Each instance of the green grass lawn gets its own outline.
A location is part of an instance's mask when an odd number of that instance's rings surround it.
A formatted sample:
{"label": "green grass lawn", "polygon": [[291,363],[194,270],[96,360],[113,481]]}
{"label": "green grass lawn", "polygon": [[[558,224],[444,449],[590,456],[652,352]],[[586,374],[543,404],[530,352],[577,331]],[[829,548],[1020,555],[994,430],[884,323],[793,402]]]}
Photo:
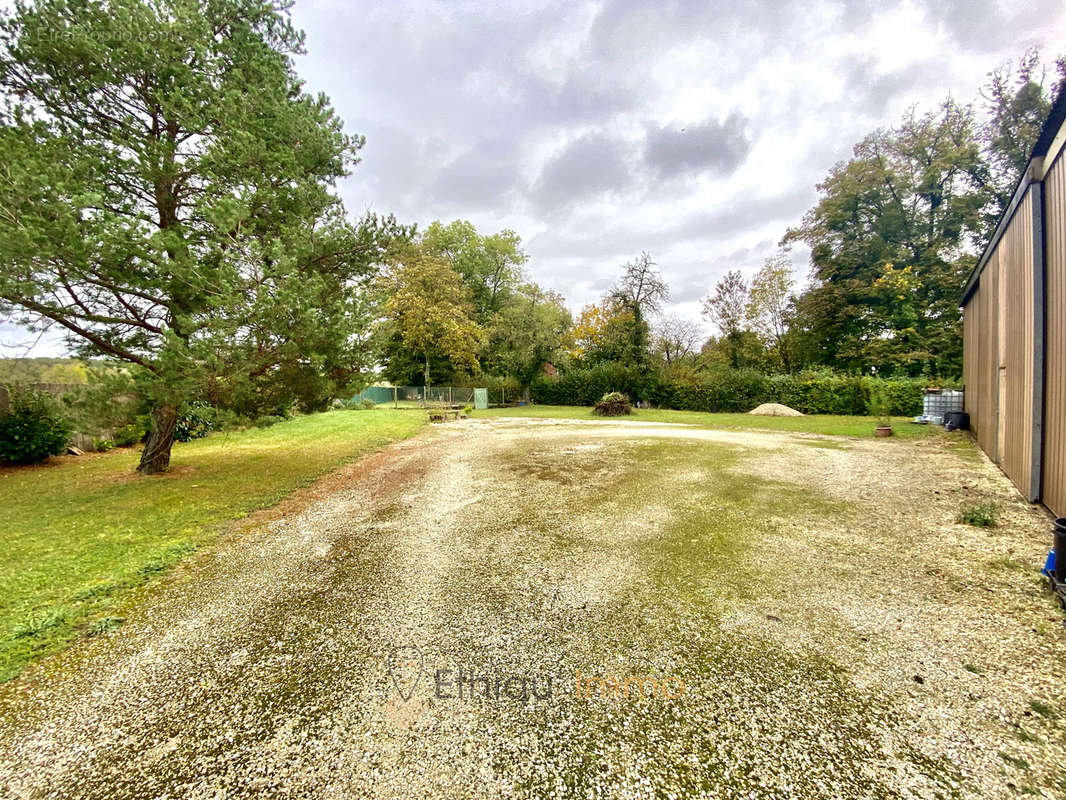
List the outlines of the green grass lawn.
{"label": "green grass lawn", "polygon": [[[633,415],[611,419],[626,421],[681,423],[716,429],[759,429],[845,436],[872,437],[877,423],[875,417],[831,415],[811,415],[800,417],[764,417],[741,413],[710,413],[672,410],[645,409],[634,411]],[[474,412],[474,417],[498,417],[502,416],[600,420],[605,418],[593,414],[591,408],[567,406],[529,405],[520,407],[496,408]],[[892,417],[894,436],[906,438],[933,435],[943,430],[935,426],[913,424],[907,417]]]}
{"label": "green grass lawn", "polygon": [[166,570],[183,556],[212,541],[226,522],[271,505],[335,467],[386,444],[409,436],[424,423],[424,415],[407,411],[335,411],[301,417],[267,428],[218,435],[174,447],[170,473],[145,478],[134,472],[139,453],[127,449],[79,459],[68,458],[38,466],[0,469],[0,629],[0,681],[10,680],[32,659],[59,649],[76,637],[106,631],[122,623],[111,613],[129,590]]}

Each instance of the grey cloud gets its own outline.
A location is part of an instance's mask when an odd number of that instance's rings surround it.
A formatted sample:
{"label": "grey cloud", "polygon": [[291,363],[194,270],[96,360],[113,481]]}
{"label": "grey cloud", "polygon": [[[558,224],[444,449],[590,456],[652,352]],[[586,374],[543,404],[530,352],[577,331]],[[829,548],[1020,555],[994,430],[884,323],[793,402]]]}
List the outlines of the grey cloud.
{"label": "grey cloud", "polygon": [[752,141],[747,134],[747,120],[735,112],[720,123],[710,119],[702,124],[683,127],[649,127],[644,154],[645,161],[662,177],[672,177],[709,170],[719,175],[728,175],[737,169],[751,151]]}
{"label": "grey cloud", "polygon": [[1032,0],[1017,4],[1013,8],[995,0],[925,0],[922,4],[930,18],[944,27],[963,48],[975,52],[989,52],[1006,47],[1015,49],[1020,53],[1028,43],[1028,38],[1045,26],[1048,20],[1062,13],[1061,0]]}
{"label": "grey cloud", "polygon": [[510,202],[510,198],[520,185],[520,176],[517,168],[519,156],[512,144],[497,140],[482,143],[469,149],[442,168],[428,189],[427,195],[435,204],[479,209],[498,206],[505,202]]}
{"label": "grey cloud", "polygon": [[[367,135],[362,161],[339,187],[352,215],[368,207],[423,224],[435,218],[470,218],[480,225],[516,228],[528,241],[532,277],[580,302],[617,275],[617,266],[645,248],[671,262],[682,298],[697,293],[698,252],[746,266],[748,257],[735,251],[795,224],[816,199],[815,183],[873,127],[896,124],[908,103],[927,108],[948,93],[969,101],[988,71],[1031,44],[1043,44],[1047,57],[1057,53],[1064,14],[1061,0],[912,0],[925,16],[921,33],[944,33],[945,46],[932,56],[909,51],[911,32],[882,27],[905,0],[664,0],[521,0],[517,3],[398,0],[378,3],[318,0],[293,5],[294,24],[307,30],[308,54],[295,60],[309,90],[328,94],[351,131]],[[863,57],[879,44],[892,49],[891,70],[878,73],[877,60]],[[678,177],[698,173],[704,179],[685,182]],[[13,333],[0,329],[0,344]],[[752,253],[753,266],[766,254]]]}
{"label": "grey cloud", "polygon": [[552,105],[560,119],[599,119],[631,108],[639,102],[640,87],[633,85],[619,76],[608,71],[582,67],[571,72],[561,89],[552,100]]}
{"label": "grey cloud", "polygon": [[707,296],[709,288],[709,280],[702,275],[694,278],[690,278],[679,285],[671,287],[671,299],[673,303],[678,303],[698,301]]}
{"label": "grey cloud", "polygon": [[775,221],[783,223],[782,229],[791,222],[798,222],[800,217],[814,202],[816,196],[813,188],[795,188],[774,196],[741,198],[725,207],[691,215],[669,231],[669,235],[679,238],[696,238],[720,236],[727,233],[735,233],[747,231]]}
{"label": "grey cloud", "polygon": [[551,229],[529,241],[529,250],[534,256],[555,257],[588,257],[601,256],[612,262],[644,249],[652,251],[684,242],[728,241],[732,237],[776,222],[783,234],[787,225],[798,223],[802,215],[813,203],[816,197],[812,182],[811,188],[797,188],[769,197],[742,197],[724,207],[685,215],[671,224],[657,225],[647,223],[639,213],[618,212],[613,218],[591,222],[583,220],[581,225],[565,230]]}
{"label": "grey cloud", "polygon": [[868,115],[884,120],[902,112],[901,96],[921,85],[923,76],[943,72],[946,66],[941,59],[916,62],[886,73],[879,73],[876,68],[876,59],[867,54],[844,59],[839,69],[845,73],[846,94],[853,100],[854,105]]}
{"label": "grey cloud", "polygon": [[591,200],[609,193],[618,193],[632,184],[634,174],[622,144],[601,133],[584,134],[572,141],[547,161],[533,187],[534,202],[543,209],[566,208],[577,202]]}
{"label": "grey cloud", "polygon": [[591,54],[610,62],[636,61],[640,55],[656,54],[686,43],[697,42],[704,48],[714,48],[722,54],[713,77],[717,80],[732,80],[750,68],[750,52],[739,58],[730,52],[729,42],[740,33],[761,42],[760,53],[775,50],[797,52],[809,47],[810,43],[784,32],[798,29],[811,13],[811,2],[804,0],[673,0],[656,4],[640,0],[608,0],[601,9],[590,32],[588,48]]}

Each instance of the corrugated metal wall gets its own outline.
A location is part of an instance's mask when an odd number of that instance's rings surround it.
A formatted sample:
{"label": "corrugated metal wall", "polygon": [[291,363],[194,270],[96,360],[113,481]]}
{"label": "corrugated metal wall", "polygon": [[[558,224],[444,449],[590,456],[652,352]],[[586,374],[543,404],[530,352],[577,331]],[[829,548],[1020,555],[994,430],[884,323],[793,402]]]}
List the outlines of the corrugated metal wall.
{"label": "corrugated metal wall", "polygon": [[1045,419],[1044,424],[1045,458],[1043,481],[1043,502],[1058,516],[1066,516],[1066,167],[1064,157],[1059,156],[1046,176],[1044,184],[1045,202],[1045,254],[1047,310]]}

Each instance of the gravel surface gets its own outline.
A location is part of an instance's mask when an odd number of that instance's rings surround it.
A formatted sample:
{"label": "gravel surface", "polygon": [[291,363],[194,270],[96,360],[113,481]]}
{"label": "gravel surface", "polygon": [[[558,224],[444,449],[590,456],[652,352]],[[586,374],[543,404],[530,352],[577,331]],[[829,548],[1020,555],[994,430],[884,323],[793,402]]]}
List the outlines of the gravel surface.
{"label": "gravel surface", "polygon": [[[601,797],[816,798],[1065,796],[1066,792],[1066,638],[1061,613],[1036,577],[1051,540],[1046,516],[1021,501],[1000,473],[971,447],[941,439],[857,440],[765,432],[713,431],[680,425],[509,419],[445,424],[336,473],[270,515],[260,515],[131,600],[123,627],[43,662],[0,690],[0,797],[80,798],[326,797],[330,798]],[[984,530],[954,523],[959,507],[991,499],[1000,503],[1001,525]]]}

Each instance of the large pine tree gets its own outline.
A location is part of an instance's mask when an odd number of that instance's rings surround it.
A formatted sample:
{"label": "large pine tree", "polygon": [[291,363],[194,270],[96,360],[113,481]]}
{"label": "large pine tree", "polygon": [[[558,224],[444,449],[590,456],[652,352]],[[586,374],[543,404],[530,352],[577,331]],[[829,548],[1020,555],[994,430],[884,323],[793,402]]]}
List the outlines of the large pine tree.
{"label": "large pine tree", "polygon": [[0,149],[0,309],[33,326],[60,326],[81,351],[109,356],[142,366],[153,407],[153,430],[138,470],[148,473],[167,469],[176,417],[183,402],[202,395],[248,396],[286,379],[327,383],[313,397],[362,366],[367,315],[363,288],[395,229],[391,219],[350,226],[331,185],[354,163],[363,139],[347,135],[325,96],[304,93],[291,58],[302,50],[303,35],[292,26],[285,7],[265,0],[42,0],[33,4],[18,0],[0,25],[0,84],[4,97]]}

